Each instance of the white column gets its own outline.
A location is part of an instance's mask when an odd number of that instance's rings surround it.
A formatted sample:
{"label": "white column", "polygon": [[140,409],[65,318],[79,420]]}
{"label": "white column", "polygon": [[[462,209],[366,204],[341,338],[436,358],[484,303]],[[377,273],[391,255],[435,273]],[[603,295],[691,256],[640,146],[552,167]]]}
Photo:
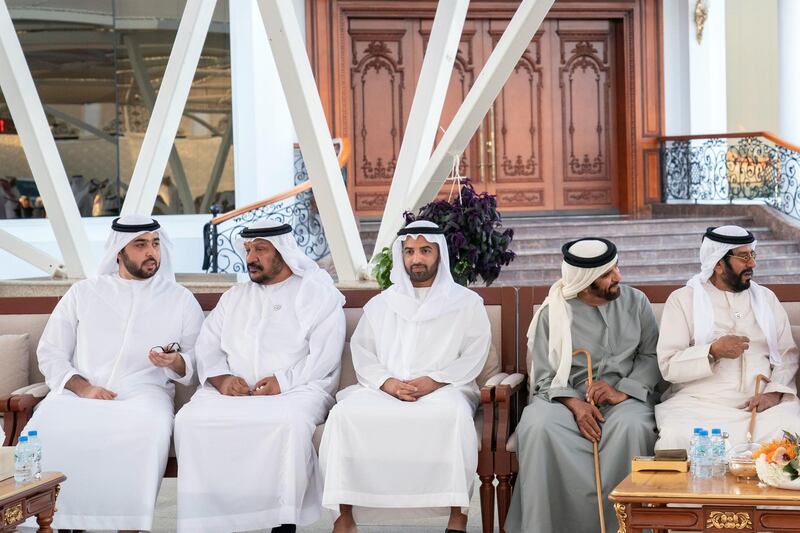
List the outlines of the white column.
{"label": "white column", "polygon": [[685,36],[689,41],[688,45],[689,63],[689,131],[683,134],[715,134],[727,132],[726,59],[725,13],[725,0],[704,0],[708,11],[701,43],[696,40],[695,10],[696,0],[688,0],[689,33]]}
{"label": "white column", "polygon": [[230,0],[230,32],[235,197],[237,208],[282,192],[294,186],[294,155],[293,146],[295,135],[292,121],[257,3],[251,0]]}
{"label": "white column", "polygon": [[779,136],[794,144],[800,144],[800,99],[797,95],[800,91],[800,59],[797,54],[800,49],[800,3],[796,0],[779,0],[778,6],[779,90]]}

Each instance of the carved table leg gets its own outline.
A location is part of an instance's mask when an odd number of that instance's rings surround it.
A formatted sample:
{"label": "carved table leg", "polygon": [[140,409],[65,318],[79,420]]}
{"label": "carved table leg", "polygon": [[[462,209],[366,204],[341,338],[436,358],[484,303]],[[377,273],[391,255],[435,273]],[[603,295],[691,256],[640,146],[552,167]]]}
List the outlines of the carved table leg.
{"label": "carved table leg", "polygon": [[53,533],[51,526],[53,519],[53,509],[41,512],[37,515],[38,533]]}
{"label": "carved table leg", "polygon": [[628,518],[626,510],[626,505],[622,503],[614,503],[614,508],[619,524],[618,533],[627,533],[628,529],[628,525],[627,520]]}

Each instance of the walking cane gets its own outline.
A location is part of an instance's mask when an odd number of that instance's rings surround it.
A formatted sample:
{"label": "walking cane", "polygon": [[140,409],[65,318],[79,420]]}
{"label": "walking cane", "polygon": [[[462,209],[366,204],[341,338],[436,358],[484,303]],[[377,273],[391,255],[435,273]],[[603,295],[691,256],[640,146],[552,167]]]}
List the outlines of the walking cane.
{"label": "walking cane", "polygon": [[757,406],[761,393],[760,386],[762,382],[769,383],[771,380],[762,374],[758,374],[756,378],[754,400],[756,404],[752,409],[748,431],[746,435],[747,444],[752,443],[757,411]]}
{"label": "walking cane", "polygon": [[[606,533],[603,504],[602,488],[601,473],[600,468],[598,443],[593,441],[593,445],[594,465],[597,499],[600,521],[600,529],[601,533]],[[572,358],[580,354],[584,354],[587,362],[588,376],[588,387],[593,383],[593,376],[591,358],[590,352],[585,349],[578,349],[572,352]],[[594,406],[594,401],[590,399],[590,404]]]}

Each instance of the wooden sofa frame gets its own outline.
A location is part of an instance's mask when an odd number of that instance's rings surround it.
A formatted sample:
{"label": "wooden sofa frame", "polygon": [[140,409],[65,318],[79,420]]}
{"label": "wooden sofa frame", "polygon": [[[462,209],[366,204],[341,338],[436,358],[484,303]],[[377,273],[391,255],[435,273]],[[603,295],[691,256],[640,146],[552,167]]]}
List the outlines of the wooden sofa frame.
{"label": "wooden sofa frame", "polygon": [[[484,300],[484,305],[501,306],[501,334],[500,373],[490,378],[480,391],[480,400],[483,413],[480,437],[477,472],[480,482],[481,520],[484,533],[493,532],[495,503],[494,474],[494,433],[495,407],[494,386],[516,370],[517,330],[517,290],[512,287],[491,287],[474,289]],[[34,407],[44,398],[30,394],[0,396],[0,411],[3,415],[4,431],[6,435],[4,446],[15,445],[20,434],[32,415]],[[11,315],[50,314],[58,301],[59,297],[0,297],[0,315]],[[378,290],[343,290],[346,300],[345,308],[362,308],[370,298],[377,294]],[[218,303],[221,293],[197,293],[196,297],[204,311],[210,311]],[[177,477],[177,460],[171,456],[168,461],[164,477]]]}

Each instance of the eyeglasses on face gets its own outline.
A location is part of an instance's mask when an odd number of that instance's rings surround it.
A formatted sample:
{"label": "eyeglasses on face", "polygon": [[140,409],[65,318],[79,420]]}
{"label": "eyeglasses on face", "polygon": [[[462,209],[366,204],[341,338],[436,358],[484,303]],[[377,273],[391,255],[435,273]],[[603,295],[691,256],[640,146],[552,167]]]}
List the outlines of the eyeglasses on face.
{"label": "eyeglasses on face", "polygon": [[747,262],[751,260],[751,259],[755,261],[757,257],[757,251],[750,251],[752,252],[747,252],[736,254],[729,252],[727,255],[731,257],[734,257],[742,261]]}
{"label": "eyeglasses on face", "polygon": [[178,342],[173,342],[163,346],[153,346],[150,350],[157,353],[181,352],[182,348]]}

